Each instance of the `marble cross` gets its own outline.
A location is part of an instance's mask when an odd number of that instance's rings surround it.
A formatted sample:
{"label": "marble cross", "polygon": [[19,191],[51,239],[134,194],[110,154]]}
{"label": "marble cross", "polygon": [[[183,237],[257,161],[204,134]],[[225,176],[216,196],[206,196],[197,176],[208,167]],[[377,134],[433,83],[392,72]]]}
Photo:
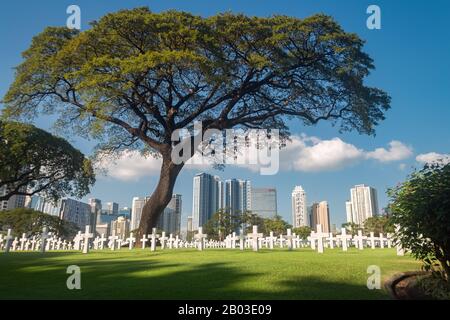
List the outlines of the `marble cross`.
{"label": "marble cross", "polygon": [[91,233],[90,232],[90,227],[91,226],[87,225],[85,227],[85,232],[83,235],[84,244],[83,245],[83,254],[87,254],[89,251],[89,249],[90,239],[94,237],[95,236]]}
{"label": "marble cross", "polygon": [[362,231],[360,230],[358,230],[358,235],[356,236],[354,236],[354,240],[355,240],[359,250],[363,250],[364,248],[364,240],[368,238],[367,237],[362,235]]}
{"label": "marble cross", "polygon": [[117,241],[119,237],[116,234],[115,230],[113,230],[112,235],[107,238],[111,241],[109,242],[110,246],[110,248],[113,252],[116,248],[116,241]]}
{"label": "marble cross", "polygon": [[317,239],[317,245],[318,253],[323,253],[324,249],[323,243],[323,239],[329,237],[329,234],[327,233],[322,232],[322,226],[323,225],[319,224],[317,226],[317,231],[315,235]]}
{"label": "marble cross", "polygon": [[288,248],[288,249],[290,252],[293,248],[293,237],[291,229],[289,229],[291,228],[287,229],[287,235],[285,236]]}
{"label": "marble cross", "polygon": [[44,253],[45,251],[46,245],[45,243],[48,238],[49,234],[48,236],[48,231],[47,227],[43,227],[43,230],[41,234],[41,253]]}
{"label": "marble cross", "polygon": [[341,231],[341,235],[336,236],[336,238],[338,238],[342,244],[342,247],[343,251],[347,251],[348,249],[348,241],[352,239],[352,235],[347,235],[346,232],[346,228],[342,228]]}
{"label": "marble cross", "polygon": [[132,250],[135,242],[137,240],[135,239],[137,238],[133,237],[133,233],[131,232],[129,237],[126,239],[129,243],[129,250]]}
{"label": "marble cross", "polygon": [[272,250],[274,247],[274,241],[278,238],[274,237],[273,231],[270,231],[269,237],[267,238],[269,246],[269,250],[270,249]]}
{"label": "marble cross", "polygon": [[253,225],[252,230],[253,231],[252,233],[248,233],[247,236],[252,239],[252,243],[253,251],[258,251],[259,247],[258,246],[259,244],[258,239],[264,235],[262,233],[258,233],[258,229],[257,225]]}
{"label": "marble cross", "polygon": [[23,233],[22,236],[23,237],[19,240],[21,244],[20,245],[20,250],[23,251],[25,250],[25,244],[28,240],[26,236],[26,233]]}
{"label": "marble cross", "polygon": [[144,234],[143,235],[141,240],[140,240],[142,245],[141,246],[142,249],[145,249],[146,245],[146,243],[148,240],[147,236]]}
{"label": "marble cross", "polygon": [[206,236],[208,235],[203,233],[203,228],[201,227],[198,228],[198,232],[194,237],[197,241],[198,239],[199,244],[198,246],[198,250],[201,251],[204,249],[204,240],[208,237]]}
{"label": "marble cross", "polygon": [[167,232],[163,231],[161,237],[159,238],[161,245],[161,249],[164,250],[166,245],[166,240],[168,240],[168,237],[166,237],[166,233]]}
{"label": "marble cross", "polygon": [[151,251],[155,251],[156,249],[156,243],[158,237],[159,239],[159,235],[157,234],[156,233],[156,228],[154,228],[152,229],[151,240]]}
{"label": "marble cross", "polygon": [[5,247],[5,251],[7,254],[10,250],[11,246],[11,242],[13,238],[12,234],[12,230],[10,229],[8,229],[7,232],[7,234],[5,238],[6,242]]}

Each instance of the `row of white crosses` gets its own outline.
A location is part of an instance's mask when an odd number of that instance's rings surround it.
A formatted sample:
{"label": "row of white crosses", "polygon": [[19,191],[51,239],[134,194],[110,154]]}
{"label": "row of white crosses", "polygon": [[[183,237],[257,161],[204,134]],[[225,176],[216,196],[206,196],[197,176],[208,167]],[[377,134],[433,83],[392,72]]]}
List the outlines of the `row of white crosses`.
{"label": "row of white crosses", "polygon": [[[207,240],[207,234],[203,233],[203,228],[199,227],[198,233],[194,236],[194,241],[181,241],[178,236],[174,237],[172,233],[168,238],[164,231],[161,236],[156,233],[156,228],[152,229],[152,234],[140,238],[142,250],[146,248],[146,243],[150,240],[150,250],[155,252],[158,239],[161,245],[161,249],[196,248],[201,251],[207,248],[227,248],[244,250],[251,247],[255,252],[264,247],[270,249],[286,247],[291,250],[307,246],[307,242],[303,240],[289,229],[286,235],[281,235],[277,238],[271,231],[268,237],[264,237],[262,233],[258,233],[258,227],[253,225],[252,232],[245,236],[242,229],[239,236],[234,232],[226,237],[224,241]],[[45,226],[39,238],[34,237],[29,240],[24,233],[21,238],[13,237],[10,228],[5,237],[0,234],[0,249],[7,251],[39,251],[43,252],[51,250],[81,250],[86,254],[91,248],[95,250],[103,250],[108,239],[107,247],[112,251],[121,249],[122,245],[127,245],[129,250],[133,249],[137,240],[131,232],[127,239],[121,239],[114,233],[106,239],[104,234],[91,241],[94,237],[90,230],[90,226],[86,226],[84,233],[78,232],[72,243],[50,234]],[[372,231],[369,237],[363,236],[361,230],[354,236],[347,234],[345,228],[341,228],[341,234],[335,237],[330,233],[323,232],[320,224],[316,228],[317,232],[312,231],[307,240],[311,248],[319,253],[323,253],[325,247],[332,249],[336,246],[341,246],[343,251],[347,251],[352,244],[361,251],[368,243],[373,250],[377,247],[384,248],[386,243],[389,249],[392,244],[389,233],[387,239],[381,234],[377,238]],[[404,250],[397,245],[397,255],[404,255]],[[236,245],[239,240],[239,246]]]}

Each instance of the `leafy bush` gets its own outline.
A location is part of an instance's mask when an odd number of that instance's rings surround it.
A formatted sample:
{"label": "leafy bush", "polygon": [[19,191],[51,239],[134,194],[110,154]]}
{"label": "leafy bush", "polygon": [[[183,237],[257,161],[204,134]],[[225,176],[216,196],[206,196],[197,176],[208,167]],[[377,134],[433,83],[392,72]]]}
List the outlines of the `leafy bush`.
{"label": "leafy bush", "polygon": [[411,174],[407,181],[388,191],[391,200],[392,222],[399,227],[395,234],[395,238],[404,248],[408,248],[414,257],[423,261],[425,270],[431,271],[445,281],[449,282],[450,270],[450,163],[437,162],[426,166],[422,169]]}

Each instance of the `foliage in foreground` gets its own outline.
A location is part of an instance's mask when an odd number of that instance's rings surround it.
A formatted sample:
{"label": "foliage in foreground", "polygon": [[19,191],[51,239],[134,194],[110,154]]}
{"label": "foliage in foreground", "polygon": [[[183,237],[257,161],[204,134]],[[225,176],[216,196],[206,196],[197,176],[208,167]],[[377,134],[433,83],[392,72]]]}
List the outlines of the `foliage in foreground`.
{"label": "foliage in foreground", "polygon": [[411,174],[407,181],[389,190],[388,193],[391,199],[392,222],[400,227],[396,233],[396,238],[404,248],[408,248],[414,257],[423,261],[425,270],[432,271],[443,279],[448,282],[450,274],[450,163],[437,162],[427,165],[422,169]]}

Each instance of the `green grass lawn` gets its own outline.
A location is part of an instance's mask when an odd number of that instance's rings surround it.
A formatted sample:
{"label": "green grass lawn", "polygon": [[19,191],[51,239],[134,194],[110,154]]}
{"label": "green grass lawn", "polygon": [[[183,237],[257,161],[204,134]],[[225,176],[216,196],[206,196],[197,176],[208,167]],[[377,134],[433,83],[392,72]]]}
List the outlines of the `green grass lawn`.
{"label": "green grass lawn", "polygon": [[[398,272],[419,269],[419,264],[410,257],[397,257],[394,249],[380,249],[359,251],[352,249],[345,253],[339,249],[327,250],[321,255],[309,249],[298,250],[290,252],[282,250],[263,250],[258,252],[233,250],[207,250],[199,252],[192,249],[155,251],[137,249],[131,250],[123,249],[119,251],[97,251],[86,255],[76,252],[20,253],[0,254],[0,299],[132,299],[385,299],[389,297],[385,290],[368,290],[366,284],[368,276],[366,268],[370,265],[379,265],[382,273],[382,283],[389,277]],[[81,269],[81,290],[67,290],[66,283],[68,276],[65,271],[69,265],[78,265]]]}

